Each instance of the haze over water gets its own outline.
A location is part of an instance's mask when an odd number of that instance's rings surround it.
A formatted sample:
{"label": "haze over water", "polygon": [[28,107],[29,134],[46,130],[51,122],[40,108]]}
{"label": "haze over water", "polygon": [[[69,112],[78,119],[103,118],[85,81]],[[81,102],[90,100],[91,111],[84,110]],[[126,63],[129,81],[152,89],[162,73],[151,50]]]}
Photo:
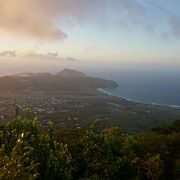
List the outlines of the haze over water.
{"label": "haze over water", "polygon": [[179,79],[180,75],[180,72],[177,67],[172,67],[153,65],[129,65],[123,66],[123,65],[117,67],[96,71],[91,70],[90,74],[91,73],[98,76],[114,80],[119,84],[119,87],[115,89],[106,89],[106,91],[113,95],[122,97],[136,102],[160,104],[163,105],[172,105],[176,107],[180,106],[180,83]]}

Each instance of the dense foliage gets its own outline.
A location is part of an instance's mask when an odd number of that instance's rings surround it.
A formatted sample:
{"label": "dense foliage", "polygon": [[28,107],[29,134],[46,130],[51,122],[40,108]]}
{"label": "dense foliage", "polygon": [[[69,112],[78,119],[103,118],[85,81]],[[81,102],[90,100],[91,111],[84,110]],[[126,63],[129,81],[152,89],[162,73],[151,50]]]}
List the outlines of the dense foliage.
{"label": "dense foliage", "polygon": [[180,179],[180,121],[176,121],[170,126],[166,128],[157,128],[140,135],[133,135],[123,134],[120,128],[112,128],[105,132],[99,131],[94,124],[88,129],[64,129],[54,132],[52,123],[49,123],[47,129],[42,128],[37,119],[23,118],[18,114],[18,110],[17,108],[16,117],[12,122],[0,126],[0,179],[16,180],[27,179],[49,179],[103,179],[142,180],[146,179],[153,180],[164,179],[171,180]]}

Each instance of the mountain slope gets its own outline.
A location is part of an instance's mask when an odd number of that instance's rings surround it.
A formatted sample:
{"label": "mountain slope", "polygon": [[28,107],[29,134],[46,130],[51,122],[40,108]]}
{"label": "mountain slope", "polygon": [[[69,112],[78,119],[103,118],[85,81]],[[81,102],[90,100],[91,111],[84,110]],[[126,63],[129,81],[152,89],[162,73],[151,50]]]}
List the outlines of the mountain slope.
{"label": "mountain slope", "polygon": [[5,76],[0,78],[0,90],[3,91],[16,91],[29,89],[34,90],[49,90],[53,91],[62,90],[76,90],[93,88],[105,88],[109,87],[110,88],[114,88],[118,86],[119,85],[115,82],[110,80],[106,80],[99,78],[87,76],[87,75],[81,72],[74,70],[69,69],[65,69],[60,72],[56,73],[58,74],[53,75],[49,73],[28,73],[18,74],[10,76]]}
{"label": "mountain slope", "polygon": [[79,71],[74,70],[65,68],[66,69],[64,69],[56,74],[56,76],[67,77],[71,78],[74,77],[83,77],[88,76],[86,74]]}

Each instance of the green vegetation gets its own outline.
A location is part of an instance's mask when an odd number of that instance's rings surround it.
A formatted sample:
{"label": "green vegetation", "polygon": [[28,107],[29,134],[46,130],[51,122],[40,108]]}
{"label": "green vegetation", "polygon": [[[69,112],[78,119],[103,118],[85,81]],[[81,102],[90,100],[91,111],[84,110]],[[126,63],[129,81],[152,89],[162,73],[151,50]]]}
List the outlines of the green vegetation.
{"label": "green vegetation", "polygon": [[122,130],[119,128],[112,128],[105,132],[99,131],[94,123],[89,129],[62,129],[54,131],[52,123],[49,123],[46,129],[42,128],[37,119],[23,118],[20,115],[17,107],[16,112],[16,118],[11,122],[0,126],[0,179],[16,180],[27,179],[45,179],[49,180],[58,179],[109,179],[140,180],[147,179],[151,180],[166,179],[180,179],[180,121],[176,121],[170,126],[166,128],[157,128],[140,135],[134,135],[122,134]]}

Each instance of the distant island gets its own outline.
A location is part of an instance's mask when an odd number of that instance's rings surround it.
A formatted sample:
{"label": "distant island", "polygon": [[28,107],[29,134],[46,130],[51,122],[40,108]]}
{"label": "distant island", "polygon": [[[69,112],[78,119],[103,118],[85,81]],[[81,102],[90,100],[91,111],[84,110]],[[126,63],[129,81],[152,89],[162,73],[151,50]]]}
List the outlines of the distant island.
{"label": "distant island", "polygon": [[59,90],[77,90],[86,89],[93,88],[91,89],[100,88],[114,88],[119,87],[117,83],[111,80],[107,80],[95,77],[91,77],[81,72],[75,70],[69,69],[65,69],[61,71],[54,75],[53,75],[49,73],[23,73],[0,77],[0,90],[3,91],[20,91],[29,89],[34,90],[46,90],[50,91]]}

